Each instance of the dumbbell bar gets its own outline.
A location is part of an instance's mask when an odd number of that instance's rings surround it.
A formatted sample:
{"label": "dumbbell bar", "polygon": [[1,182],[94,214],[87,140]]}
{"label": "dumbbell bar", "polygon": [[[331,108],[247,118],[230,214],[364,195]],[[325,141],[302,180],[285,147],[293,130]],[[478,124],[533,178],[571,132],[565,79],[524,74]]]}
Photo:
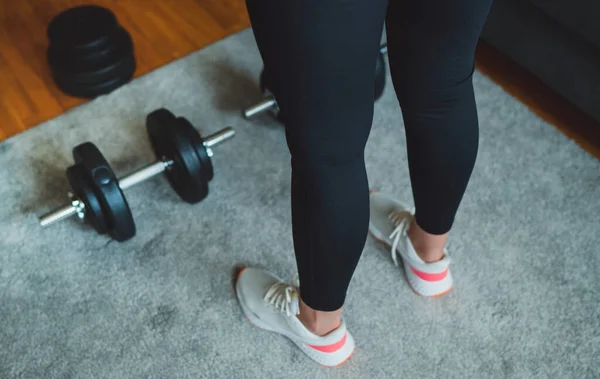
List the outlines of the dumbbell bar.
{"label": "dumbbell bar", "polygon": [[[174,164],[173,160],[164,161],[158,160],[145,166],[118,179],[118,184],[121,190],[125,190],[144,181],[163,173],[167,170]],[[85,206],[83,202],[73,196],[71,204],[65,205],[39,217],[39,222],[41,226],[45,227],[64,219],[73,216],[77,214],[82,220],[85,215]],[[235,133],[231,127],[227,127],[209,136],[204,140],[203,145],[208,151],[209,158],[213,155],[211,148],[233,137]]]}
{"label": "dumbbell bar", "polygon": [[244,110],[243,113],[244,117],[248,119],[258,114],[262,113],[271,109],[278,105],[273,95],[267,95],[263,100],[256,104]]}
{"label": "dumbbell bar", "polygon": [[[274,112],[276,118],[280,118],[278,114],[279,111],[277,102],[274,96],[268,89],[268,84],[264,82],[266,81],[265,75],[263,70],[260,79],[260,86],[263,93],[263,100],[247,108],[242,111],[244,118],[248,119],[258,114],[268,111]],[[383,64],[383,56],[387,54],[387,44],[383,44],[380,48],[375,71],[376,78],[375,93],[375,101],[379,98],[383,92],[385,84],[385,68]]]}

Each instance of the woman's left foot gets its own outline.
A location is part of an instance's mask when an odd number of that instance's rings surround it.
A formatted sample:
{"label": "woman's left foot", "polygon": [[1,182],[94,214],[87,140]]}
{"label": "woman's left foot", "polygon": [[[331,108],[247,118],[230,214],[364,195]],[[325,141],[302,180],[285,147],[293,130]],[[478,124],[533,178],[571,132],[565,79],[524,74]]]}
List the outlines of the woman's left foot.
{"label": "woman's left foot", "polygon": [[272,274],[264,270],[251,268],[244,268],[238,275],[236,286],[236,293],[242,309],[245,315],[251,323],[263,329],[281,334],[287,337],[299,347],[305,354],[318,363],[325,366],[337,366],[347,361],[353,353],[355,346],[353,337],[347,330],[343,319],[340,326],[325,336],[318,336],[309,331],[298,318],[299,310],[299,291],[297,283],[287,284]]}
{"label": "woman's left foot", "polygon": [[422,296],[433,297],[443,295],[451,290],[453,283],[452,276],[449,269],[450,259],[446,250],[441,260],[430,263],[424,261],[417,253],[408,235],[408,231],[414,217],[414,211],[390,196],[373,191],[370,196],[370,218],[369,231],[376,239],[387,245],[390,249],[392,260],[399,267],[398,256],[402,258],[405,275],[413,291]]}

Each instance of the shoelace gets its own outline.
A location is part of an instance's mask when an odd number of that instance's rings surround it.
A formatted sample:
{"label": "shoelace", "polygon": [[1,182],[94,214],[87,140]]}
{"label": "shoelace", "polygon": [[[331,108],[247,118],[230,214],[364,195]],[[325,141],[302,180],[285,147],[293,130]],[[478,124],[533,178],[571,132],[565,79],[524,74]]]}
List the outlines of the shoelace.
{"label": "shoelace", "polygon": [[299,297],[298,289],[299,285],[298,280],[298,274],[295,274],[289,284],[282,282],[278,282],[272,285],[266,293],[264,297],[265,302],[279,311],[286,314],[286,316],[291,317],[296,316],[299,312],[298,301],[293,302],[293,299],[298,299]]}
{"label": "shoelace", "polygon": [[406,236],[412,220],[412,216],[414,213],[414,208],[407,210],[396,210],[391,212],[388,217],[392,224],[395,228],[390,237],[393,241],[391,252],[391,254],[393,261],[396,266],[399,266],[398,259],[397,257],[398,253],[397,247],[402,237]]}

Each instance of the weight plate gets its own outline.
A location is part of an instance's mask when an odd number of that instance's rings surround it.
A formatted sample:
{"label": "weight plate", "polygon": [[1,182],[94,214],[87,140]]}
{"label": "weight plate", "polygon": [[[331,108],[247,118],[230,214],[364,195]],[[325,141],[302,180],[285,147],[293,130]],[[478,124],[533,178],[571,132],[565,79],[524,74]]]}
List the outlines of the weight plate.
{"label": "weight plate", "polygon": [[49,24],[47,30],[47,35],[51,44],[67,46],[74,49],[84,51],[97,48],[105,44],[118,25],[116,18],[113,12],[105,8],[93,5],[83,5],[70,8],[54,17]]}
{"label": "weight plate", "polygon": [[81,53],[73,53],[72,49],[59,45],[51,44],[48,48],[47,55],[47,59],[51,69],[57,72],[72,73],[73,74],[84,72],[97,71],[114,63],[124,56],[133,54],[133,43],[129,34],[124,28],[118,28],[105,45],[89,51]]}
{"label": "weight plate", "polygon": [[374,99],[375,101],[379,99],[383,93],[386,82],[386,76],[385,61],[381,52],[377,58],[375,72],[375,84]]}
{"label": "weight plate", "polygon": [[51,61],[49,56],[50,65],[53,72],[53,76],[58,78],[59,81],[67,80],[76,83],[86,84],[87,83],[99,83],[116,76],[121,76],[121,72],[128,72],[131,66],[131,62],[133,58],[133,45],[130,37],[128,36],[119,42],[121,42],[114,54],[103,59],[92,61],[78,61],[64,62]]}
{"label": "weight plate", "polygon": [[266,72],[264,68],[263,69],[261,72],[259,79],[259,86],[261,93],[265,94],[266,92],[270,92],[270,87],[268,80],[266,76]]}
{"label": "weight plate", "polygon": [[96,146],[92,142],[87,142],[76,146],[73,150],[73,156],[76,164],[82,167],[87,179],[86,183],[89,185],[99,202],[106,222],[108,233],[116,240],[120,242],[130,239],[135,235],[136,229],[132,214],[127,201],[120,187],[116,176],[108,163]]}
{"label": "weight plate", "polygon": [[[259,87],[262,94],[266,96],[275,96],[272,92],[271,80],[267,77],[265,68],[261,72],[259,80]],[[282,123],[284,122],[284,118],[280,109],[279,106],[275,106],[268,111],[276,120]]]}
{"label": "weight plate", "polygon": [[161,108],[149,114],[146,120],[148,135],[157,159],[172,161],[172,164],[166,172],[170,184],[183,200],[192,204],[200,202],[208,195],[208,183],[202,172],[202,163],[190,138],[190,132],[185,124],[178,121],[176,117],[168,110]]}
{"label": "weight plate", "polygon": [[54,80],[58,88],[67,94],[77,97],[86,98],[92,98],[109,93],[131,80],[135,72],[136,64],[134,57],[132,55],[126,60],[127,66],[121,67],[117,75],[102,82],[98,83],[90,83],[84,84],[75,82],[63,77],[53,75]]}
{"label": "weight plate", "polygon": [[186,119],[182,117],[178,117],[177,119],[180,124],[184,124],[182,126],[182,130],[188,132],[188,137],[192,143],[194,147],[195,145],[197,155],[200,160],[202,169],[202,174],[206,181],[209,182],[213,179],[214,173],[211,159],[208,155],[208,153],[203,143],[203,139],[197,129]]}
{"label": "weight plate", "polygon": [[108,231],[107,222],[101,206],[92,188],[93,186],[87,173],[85,167],[79,164],[75,164],[67,169],[66,174],[74,195],[85,204],[85,221],[91,225],[98,233],[103,234]]}

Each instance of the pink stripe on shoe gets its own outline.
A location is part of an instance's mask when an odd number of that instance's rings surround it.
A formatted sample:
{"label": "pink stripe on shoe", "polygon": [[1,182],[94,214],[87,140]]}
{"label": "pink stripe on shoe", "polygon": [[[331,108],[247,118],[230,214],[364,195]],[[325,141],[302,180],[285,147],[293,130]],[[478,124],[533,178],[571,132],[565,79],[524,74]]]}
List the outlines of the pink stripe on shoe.
{"label": "pink stripe on shoe", "polygon": [[443,272],[439,273],[428,273],[421,271],[418,270],[409,265],[410,268],[415,275],[421,279],[425,281],[434,282],[443,280],[447,276],[449,269],[450,268],[446,268]]}
{"label": "pink stripe on shoe", "polygon": [[346,342],[347,338],[347,332],[345,332],[343,336],[340,340],[340,341],[327,345],[319,345],[321,346],[313,345],[306,345],[318,351],[326,353],[332,353],[342,348]]}

